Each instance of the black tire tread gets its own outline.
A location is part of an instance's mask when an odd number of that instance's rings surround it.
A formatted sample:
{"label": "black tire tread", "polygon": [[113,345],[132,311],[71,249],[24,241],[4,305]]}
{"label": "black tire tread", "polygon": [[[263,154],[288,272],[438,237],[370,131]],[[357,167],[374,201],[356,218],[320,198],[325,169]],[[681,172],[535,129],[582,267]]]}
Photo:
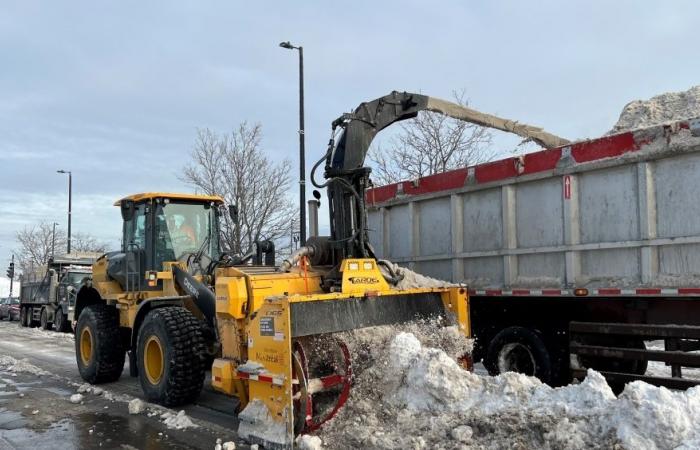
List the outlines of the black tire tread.
{"label": "black tire tread", "polygon": [[[96,359],[95,370],[80,372],[84,380],[92,384],[96,384],[116,381],[121,375],[125,362],[125,350],[120,339],[119,318],[117,309],[105,304],[93,304],[85,307],[81,314],[80,320],[87,313],[87,320],[93,322],[92,329],[97,331],[97,336],[93,335],[95,339],[95,355]],[[80,361],[80,339],[77,334],[80,327],[76,327],[75,345],[76,349],[76,358]]]}
{"label": "black tire tread", "polygon": [[[167,341],[162,344],[169,350],[170,358],[169,370],[164,374],[166,385],[159,397],[152,397],[144,390],[150,401],[154,401],[166,406],[176,406],[191,403],[199,396],[205,379],[204,355],[204,342],[200,323],[192,313],[184,307],[176,306],[169,306],[155,309],[149,313],[144,322],[141,329],[150,321],[161,321],[167,332]],[[139,367],[140,378],[142,383],[146,382],[143,368]],[[138,349],[142,348],[143,335],[139,332]],[[141,361],[141,355],[137,360]]]}

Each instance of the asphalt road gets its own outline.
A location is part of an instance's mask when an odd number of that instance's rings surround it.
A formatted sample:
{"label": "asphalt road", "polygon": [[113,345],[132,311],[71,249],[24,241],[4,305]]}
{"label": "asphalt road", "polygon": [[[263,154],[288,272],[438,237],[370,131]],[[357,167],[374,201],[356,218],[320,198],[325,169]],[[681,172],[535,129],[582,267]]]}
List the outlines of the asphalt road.
{"label": "asphalt road", "polygon": [[[213,448],[217,438],[237,443],[238,448],[247,448],[236,437],[237,422],[235,417],[236,399],[217,393],[210,388],[208,379],[197,403],[181,408],[200,426],[181,431],[170,430],[156,417],[129,415],[126,402],[111,402],[101,397],[86,394],[84,405],[73,405],[65,399],[76,392],[75,383],[82,384],[75,362],[74,341],[71,334],[19,327],[17,322],[0,321],[0,354],[27,361],[51,374],[42,376],[24,373],[13,374],[0,371],[0,433],[0,448],[23,448],[31,442],[31,448],[42,448],[36,445],[36,436],[29,440],[17,440],[17,436],[32,436],[37,433],[47,433],[53,436],[69,434],[63,441],[67,446],[49,445],[55,448],[95,448],[97,443],[73,438],[77,436],[101,436],[100,447],[107,448]],[[142,397],[138,378],[129,377],[128,361],[122,376],[117,382],[99,386],[118,396]],[[141,439],[131,443],[133,436],[128,431],[135,427],[140,430],[138,434],[152,437],[147,443]],[[44,417],[46,410],[44,403],[63,409],[64,413]],[[104,430],[88,432],[96,421],[103,424]],[[67,423],[60,422],[62,417],[70,417]],[[37,415],[27,413],[38,410]],[[164,435],[170,436],[169,440],[163,439]],[[34,405],[31,400],[36,397]]]}

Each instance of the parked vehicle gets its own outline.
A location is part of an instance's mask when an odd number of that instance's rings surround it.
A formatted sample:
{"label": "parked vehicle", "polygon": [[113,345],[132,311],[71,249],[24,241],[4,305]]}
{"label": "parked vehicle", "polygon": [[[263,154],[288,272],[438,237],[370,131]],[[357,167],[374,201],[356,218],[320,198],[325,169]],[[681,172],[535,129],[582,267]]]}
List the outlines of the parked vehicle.
{"label": "parked vehicle", "polygon": [[7,297],[0,300],[0,320],[6,319],[10,321],[19,320],[20,313],[19,298],[17,297]]}
{"label": "parked vehicle", "polygon": [[101,255],[93,253],[74,253],[66,255],[58,256],[51,260],[48,265],[32,273],[23,274],[21,278],[20,307],[20,324],[26,327],[39,325],[44,329],[48,330],[54,328],[58,331],[67,331],[71,328],[68,316],[75,304],[76,291],[83,280],[91,275],[92,271],[91,264]]}
{"label": "parked vehicle", "polygon": [[[378,256],[405,265],[424,274],[470,286],[472,328],[476,337],[475,360],[482,360],[491,374],[511,370],[533,374],[554,385],[585,375],[586,368],[596,368],[612,383],[620,384],[635,379],[675,388],[686,388],[699,382],[682,378],[682,367],[700,367],[700,339],[700,202],[700,118],[598,138],[369,190],[366,196],[370,239]],[[671,366],[672,377],[646,377],[647,361],[659,361]],[[665,350],[646,350],[645,341],[664,339]]]}

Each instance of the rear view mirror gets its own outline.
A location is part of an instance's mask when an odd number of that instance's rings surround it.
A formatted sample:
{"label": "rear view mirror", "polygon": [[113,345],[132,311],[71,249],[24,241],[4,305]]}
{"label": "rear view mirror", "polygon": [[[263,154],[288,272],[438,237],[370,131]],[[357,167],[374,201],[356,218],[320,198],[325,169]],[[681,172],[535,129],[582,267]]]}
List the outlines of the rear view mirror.
{"label": "rear view mirror", "polygon": [[130,221],[133,217],[135,209],[133,200],[127,200],[121,200],[121,213],[123,221]]}

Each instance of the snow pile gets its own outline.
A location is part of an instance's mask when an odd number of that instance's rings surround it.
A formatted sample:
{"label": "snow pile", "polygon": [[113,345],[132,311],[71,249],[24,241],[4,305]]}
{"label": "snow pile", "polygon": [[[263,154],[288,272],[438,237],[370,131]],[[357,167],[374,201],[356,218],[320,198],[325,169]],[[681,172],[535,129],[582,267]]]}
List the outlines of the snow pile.
{"label": "snow pile", "polygon": [[672,92],[659,95],[647,100],[636,100],[627,104],[621,113],[618,121],[609,134],[613,134],[633,129],[642,128],[678,120],[700,117],[700,85],[683,92]]}
{"label": "snow pile", "polygon": [[184,410],[180,410],[177,414],[170,412],[166,412],[160,416],[162,420],[163,418],[163,422],[168,428],[173,429],[182,430],[180,429],[194,428],[199,427],[186,415]]}
{"label": "snow pile", "polygon": [[[400,276],[401,279],[394,288],[401,289],[424,288],[435,288],[453,286],[455,285],[447,281],[437,279],[422,275],[409,269],[397,265],[389,261],[382,261],[385,265],[380,265],[380,269],[385,276],[388,275],[393,277],[395,274]],[[390,271],[384,266],[387,265],[392,269]]]}
{"label": "snow pile", "polygon": [[10,356],[6,355],[0,355],[0,368],[1,368],[10,372],[16,373],[20,372],[33,374],[38,375],[49,375],[49,372],[29,363],[26,359],[18,360]]}
{"label": "snow pile", "polygon": [[358,374],[349,401],[337,417],[322,429],[319,436],[327,447],[337,449],[366,448],[378,449],[431,448],[459,449],[468,447],[485,448],[514,448],[577,449],[591,448],[662,449],[685,445],[689,449],[700,440],[700,430],[694,424],[700,423],[700,387],[683,392],[674,392],[637,381],[628,385],[618,399],[600,374],[591,370],[583,383],[554,389],[534,378],[510,372],[496,377],[481,376],[465,371],[446,352],[424,345],[414,334],[401,332],[376,351],[374,364]]}
{"label": "snow pile", "polygon": [[70,396],[69,401],[74,404],[78,404],[82,402],[83,400],[83,395],[81,394],[74,394]]}

